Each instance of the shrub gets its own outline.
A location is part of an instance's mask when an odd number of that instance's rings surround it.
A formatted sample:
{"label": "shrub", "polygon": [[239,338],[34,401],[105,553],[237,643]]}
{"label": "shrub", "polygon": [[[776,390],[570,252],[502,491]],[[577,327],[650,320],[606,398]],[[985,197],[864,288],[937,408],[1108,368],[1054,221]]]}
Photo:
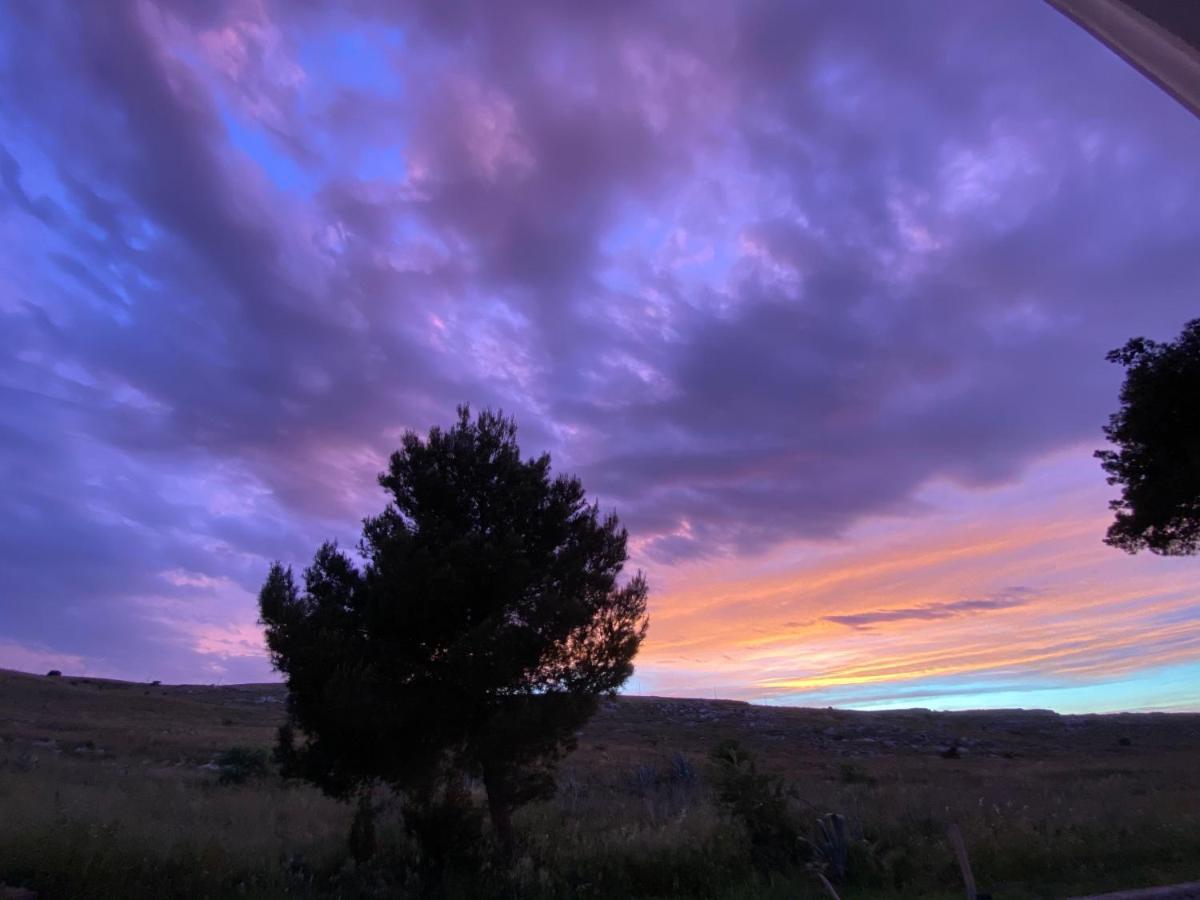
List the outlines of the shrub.
{"label": "shrub", "polygon": [[653,818],[678,815],[691,805],[698,780],[694,766],[683,753],[675,752],[668,762],[661,764],[644,764],[637,766],[631,774],[629,783],[631,791],[644,801],[648,814]]}
{"label": "shrub", "polygon": [[369,793],[365,791],[359,795],[355,814],[351,824],[349,836],[349,846],[352,857],[358,865],[366,863],[374,856],[376,849],[375,811]]}
{"label": "shrub", "polygon": [[689,759],[683,754],[677,751],[673,754],[668,771],[668,780],[672,783],[690,788],[696,786],[698,779],[695,768]]}
{"label": "shrub", "polygon": [[47,672],[47,677],[62,677],[62,671],[55,669],[53,669]]}
{"label": "shrub", "polygon": [[215,761],[219,771],[219,784],[242,784],[251,779],[267,776],[269,769],[270,755],[265,749],[236,746],[219,754]]}
{"label": "shrub", "polygon": [[846,762],[841,764],[839,771],[839,781],[843,784],[857,784],[872,785],[876,783],[876,779],[867,772],[864,767],[852,762]]}
{"label": "shrub", "polygon": [[436,885],[451,867],[466,872],[478,871],[481,861],[483,814],[460,779],[452,778],[444,781],[440,788],[412,794],[406,800],[403,813],[405,831],[419,848],[422,880],[429,886]]}
{"label": "shrub", "polygon": [[272,758],[275,764],[279,766],[282,775],[286,778],[293,776],[292,768],[295,762],[295,738],[294,729],[290,721],[285,721],[277,730],[277,740],[272,753]]}
{"label": "shrub", "polygon": [[808,842],[803,838],[792,807],[796,792],[777,776],[759,772],[754,757],[734,740],[726,740],[717,745],[711,755],[714,770],[715,800],[721,809],[744,828],[749,841],[751,856],[757,868],[763,872],[789,869],[806,860],[810,854]]}
{"label": "shrub", "polygon": [[844,817],[834,813],[828,813],[817,820],[813,844],[815,858],[836,882],[845,879],[849,859],[851,842]]}

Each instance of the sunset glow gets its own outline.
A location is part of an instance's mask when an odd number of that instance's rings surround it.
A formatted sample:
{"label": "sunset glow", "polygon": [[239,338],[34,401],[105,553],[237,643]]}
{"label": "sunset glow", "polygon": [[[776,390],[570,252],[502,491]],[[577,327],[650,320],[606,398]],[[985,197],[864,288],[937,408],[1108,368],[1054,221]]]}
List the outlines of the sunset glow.
{"label": "sunset glow", "polygon": [[630,692],[840,707],[1046,707],[1067,711],[1200,709],[1200,562],[1122,553],[1102,543],[1114,493],[1093,457],[1122,377],[1104,353],[1137,334],[1166,340],[1200,312],[1200,122],[1044,2],[513,4],[298,4],[227,0],[217,3],[34,3],[6,12],[0,42],[0,571],[0,667],[195,682],[271,680],[254,598],[273,559],[302,568],[324,538],[353,547],[361,521],[385,502],[374,480],[404,431],[448,424],[458,402],[512,413],[526,454],[546,451],[628,526],[632,559],[650,580],[650,629]]}
{"label": "sunset glow", "polygon": [[[987,492],[941,491],[944,507],[903,523],[882,523],[815,555],[807,547],[783,548],[747,567],[749,578],[722,580],[717,566],[681,567],[658,607],[653,638],[642,656],[642,684],[647,692],[731,696],[802,705],[971,707],[981,705],[1043,705],[1073,709],[1126,708],[1139,688],[1147,693],[1140,707],[1194,708],[1200,644],[1195,618],[1200,614],[1188,560],[1137,559],[1114,553],[1096,539],[1106,526],[1105,489],[1075,452],[1067,451],[1036,464],[1021,482]],[[1066,488],[1049,505],[1037,487],[1049,479]],[[957,502],[975,512],[953,512]]]}

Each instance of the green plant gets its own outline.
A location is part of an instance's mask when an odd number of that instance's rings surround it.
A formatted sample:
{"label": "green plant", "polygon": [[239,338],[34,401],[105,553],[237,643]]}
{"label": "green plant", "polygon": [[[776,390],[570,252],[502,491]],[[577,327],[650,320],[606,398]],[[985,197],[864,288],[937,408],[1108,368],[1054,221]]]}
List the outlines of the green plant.
{"label": "green plant", "polygon": [[716,802],[721,809],[744,828],[749,841],[751,856],[757,868],[764,872],[792,869],[807,855],[807,848],[792,808],[796,793],[781,777],[759,771],[753,755],[736,741],[731,739],[719,743],[711,753]]}
{"label": "green plant", "polygon": [[242,784],[253,778],[261,778],[269,773],[270,754],[265,749],[240,746],[235,746],[219,754],[214,760],[219,772],[218,780],[220,784]]}
{"label": "green plant", "polygon": [[838,780],[841,784],[856,784],[873,785],[878,781],[865,768],[858,764],[851,762],[845,762],[840,765]]}
{"label": "green plant", "polygon": [[423,881],[430,887],[439,883],[451,868],[466,872],[479,872],[483,859],[483,813],[459,778],[451,776],[435,788],[414,792],[407,797],[403,808],[404,828],[419,850],[419,867]]}
{"label": "green plant", "polygon": [[369,861],[375,854],[377,847],[375,820],[375,812],[369,791],[363,791],[359,796],[354,817],[351,824],[349,835],[349,846],[352,857],[359,866]]}
{"label": "green plant", "polygon": [[815,859],[833,880],[840,881],[846,877],[851,843],[844,816],[834,813],[826,813],[817,820],[812,843]]}

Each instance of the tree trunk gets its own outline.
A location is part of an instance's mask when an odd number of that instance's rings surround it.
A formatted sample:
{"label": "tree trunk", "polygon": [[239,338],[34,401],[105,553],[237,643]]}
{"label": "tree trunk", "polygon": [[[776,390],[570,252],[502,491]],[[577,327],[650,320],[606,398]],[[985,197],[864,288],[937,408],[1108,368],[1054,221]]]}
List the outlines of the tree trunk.
{"label": "tree trunk", "polygon": [[493,767],[484,765],[483,770],[483,779],[488,801],[489,812],[494,831],[504,859],[510,860],[515,856],[516,841],[511,819],[512,813],[512,804],[507,779]]}

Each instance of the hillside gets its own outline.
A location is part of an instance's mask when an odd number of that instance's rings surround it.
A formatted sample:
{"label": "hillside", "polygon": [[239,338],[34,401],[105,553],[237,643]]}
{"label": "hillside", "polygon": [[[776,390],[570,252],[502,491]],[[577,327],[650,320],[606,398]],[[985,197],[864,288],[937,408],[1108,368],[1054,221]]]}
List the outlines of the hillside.
{"label": "hillside", "polygon": [[[937,713],[922,709],[870,712],[757,705],[737,701],[624,696],[605,702],[580,739],[579,758],[590,761],[656,751],[704,752],[721,739],[734,738],[783,765],[809,760],[935,757],[955,743],[962,757],[1050,762],[1063,759],[1138,760],[1150,754],[1200,753],[1200,714],[1128,713],[1104,715],[1062,715],[1046,710],[986,710]],[[75,676],[52,678],[0,669],[0,738],[13,744],[54,742],[61,748],[90,741],[116,756],[139,756],[156,762],[203,761],[232,744],[270,744],[283,717],[284,688],[281,684],[203,685],[157,685]]]}

